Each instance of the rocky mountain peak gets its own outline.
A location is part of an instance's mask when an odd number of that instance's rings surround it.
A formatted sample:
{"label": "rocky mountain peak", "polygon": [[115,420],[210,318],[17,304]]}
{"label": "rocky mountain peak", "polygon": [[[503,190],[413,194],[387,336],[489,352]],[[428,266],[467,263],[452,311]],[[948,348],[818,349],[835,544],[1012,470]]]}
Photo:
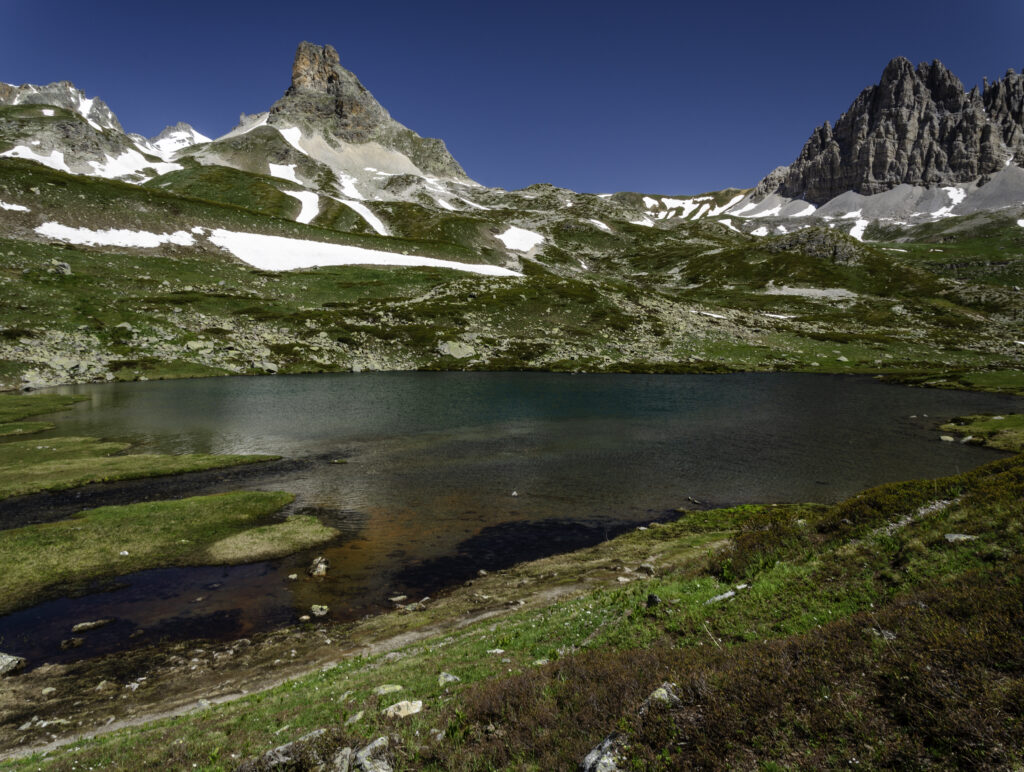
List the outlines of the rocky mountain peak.
{"label": "rocky mountain peak", "polygon": [[948,185],[974,181],[999,171],[1012,156],[1024,161],[1024,77],[1009,74],[996,84],[986,85],[983,95],[976,89],[966,92],[961,81],[938,60],[915,67],[905,57],[894,58],[885,66],[878,84],[863,90],[833,127],[828,122],[814,131],[795,162],[782,173],[776,169],[756,187],[759,196],[777,192],[786,197],[801,198],[819,206],[847,190],[867,195],[883,192],[903,183],[919,186]]}
{"label": "rocky mountain peak", "polygon": [[374,142],[389,150],[396,150],[405,155],[423,172],[440,176],[465,178],[465,173],[440,140],[421,137],[395,120],[353,73],[343,67],[336,49],[332,46],[301,42],[298,47],[293,64],[291,85],[282,97],[269,110],[268,124],[282,127],[299,127],[305,134],[319,136],[332,143],[363,144]]}
{"label": "rocky mountain peak", "polygon": [[298,47],[293,66],[290,92],[307,91],[316,91],[331,94],[332,87],[337,87],[343,69],[336,49],[330,45],[320,46],[304,41]]}

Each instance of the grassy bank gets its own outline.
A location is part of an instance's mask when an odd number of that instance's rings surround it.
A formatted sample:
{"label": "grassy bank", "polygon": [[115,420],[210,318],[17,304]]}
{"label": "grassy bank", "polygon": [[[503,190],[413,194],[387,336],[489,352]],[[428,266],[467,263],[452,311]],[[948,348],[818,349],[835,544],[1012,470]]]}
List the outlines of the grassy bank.
{"label": "grassy bank", "polygon": [[[881,486],[832,507],[752,507],[687,514],[671,525],[634,532],[594,548],[478,579],[428,609],[436,626],[449,602],[463,620],[471,604],[491,615],[419,639],[392,653],[346,659],[341,665],[244,699],[110,735],[58,753],[20,762],[15,769],[136,768],[147,764],[204,769],[232,769],[243,759],[322,727],[329,731],[303,748],[296,769],[308,769],[331,748],[364,745],[381,735],[391,737],[387,753],[396,769],[570,769],[607,735],[620,731],[627,741],[618,761],[623,769],[729,768],[978,766],[1010,768],[1024,760],[1024,460],[1019,455],[955,477]],[[385,718],[381,709],[402,700],[423,700],[424,711],[404,719]],[[667,703],[646,700],[663,681],[673,683]],[[395,625],[417,619],[417,614],[391,614]],[[401,691],[377,694],[384,684],[401,685]],[[461,680],[440,683],[441,673],[451,673]]]}
{"label": "grassy bank", "polygon": [[[175,474],[275,460],[278,456],[187,454],[182,455],[130,454],[130,444],[104,441],[89,437],[59,437],[54,438],[23,440],[7,440],[0,443],[0,499],[46,491],[64,490],[88,484]],[[0,394],[0,437],[42,432],[54,427],[50,422],[23,422],[23,418],[55,412],[69,408],[85,397],[45,394]]]}
{"label": "grassy bank", "polygon": [[49,491],[63,490],[88,484],[183,473],[274,460],[277,456],[185,454],[181,455],[126,454],[130,444],[105,442],[90,437],[61,437],[42,440],[13,441],[0,444],[0,498]]}
{"label": "grassy bank", "polygon": [[286,555],[331,539],[337,533],[309,516],[294,516],[282,522],[267,524],[268,517],[293,500],[289,493],[237,492],[217,495],[98,508],[81,513],[68,520],[0,531],[0,563],[5,569],[0,575],[0,614],[31,605],[53,593],[66,594],[93,581],[156,567],[238,563]]}
{"label": "grassy bank", "polygon": [[53,428],[54,424],[44,421],[29,422],[23,421],[24,418],[51,413],[70,408],[77,402],[84,400],[85,396],[44,395],[0,394],[0,437],[36,433]]}
{"label": "grassy bank", "polygon": [[1024,452],[1024,415],[1016,414],[1008,414],[1003,416],[985,415],[975,415],[958,418],[951,422],[942,426],[942,430],[960,433],[973,441],[992,447],[1013,452]]}

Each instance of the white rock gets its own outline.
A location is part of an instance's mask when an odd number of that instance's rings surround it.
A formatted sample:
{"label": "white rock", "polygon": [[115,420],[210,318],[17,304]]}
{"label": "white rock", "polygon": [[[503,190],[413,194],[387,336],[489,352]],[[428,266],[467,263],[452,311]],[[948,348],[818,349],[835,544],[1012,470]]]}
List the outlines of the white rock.
{"label": "white rock", "polygon": [[402,718],[422,712],[423,705],[422,701],[418,700],[413,701],[401,701],[385,708],[382,712],[387,718]]}

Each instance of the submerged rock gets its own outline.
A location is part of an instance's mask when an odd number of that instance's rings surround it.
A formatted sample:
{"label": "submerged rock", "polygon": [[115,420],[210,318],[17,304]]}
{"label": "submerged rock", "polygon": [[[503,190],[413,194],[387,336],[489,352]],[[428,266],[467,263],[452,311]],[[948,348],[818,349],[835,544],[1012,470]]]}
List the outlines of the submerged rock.
{"label": "submerged rock", "polygon": [[311,577],[321,577],[326,576],[329,566],[329,562],[324,556],[317,556],[312,562],[307,572]]}

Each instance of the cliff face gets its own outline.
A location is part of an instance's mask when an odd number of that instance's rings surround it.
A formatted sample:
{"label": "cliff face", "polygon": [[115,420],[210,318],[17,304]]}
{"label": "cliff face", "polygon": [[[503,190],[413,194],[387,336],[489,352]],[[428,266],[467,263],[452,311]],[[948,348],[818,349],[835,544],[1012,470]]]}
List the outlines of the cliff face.
{"label": "cliff face", "polygon": [[270,108],[269,123],[296,125],[331,139],[353,144],[375,142],[405,154],[424,172],[446,177],[466,177],[465,172],[450,154],[441,140],[422,137],[393,119],[388,112],[361,83],[354,74],[341,66],[338,53],[331,45],[320,46],[305,42],[299,45],[293,65],[291,85],[282,98]]}
{"label": "cliff face", "polygon": [[966,93],[960,81],[938,61],[913,67],[907,59],[896,58],[887,65],[878,84],[864,90],[833,127],[828,122],[816,129],[793,164],[776,170],[757,187],[760,194],[775,192],[819,205],[848,190],[867,195],[883,192],[903,183],[926,186],[971,182],[1000,170],[1010,158],[1024,164],[1024,76],[1009,71],[1004,79],[985,87],[983,94],[976,88]]}

